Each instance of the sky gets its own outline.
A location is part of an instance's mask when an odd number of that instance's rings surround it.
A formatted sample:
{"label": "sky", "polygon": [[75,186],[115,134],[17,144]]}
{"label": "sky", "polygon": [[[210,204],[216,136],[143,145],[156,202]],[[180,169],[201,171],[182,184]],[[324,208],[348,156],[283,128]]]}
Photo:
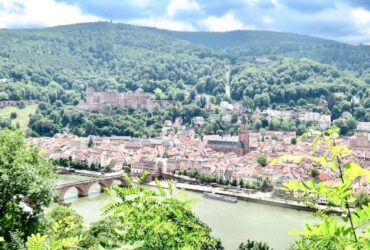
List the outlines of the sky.
{"label": "sky", "polygon": [[268,30],[290,32],[315,36],[331,39],[354,44],[370,44],[370,0],[0,0],[0,28],[37,28],[85,22],[108,21],[111,15],[114,22],[119,22],[174,30],[189,31],[219,31],[242,30]]}

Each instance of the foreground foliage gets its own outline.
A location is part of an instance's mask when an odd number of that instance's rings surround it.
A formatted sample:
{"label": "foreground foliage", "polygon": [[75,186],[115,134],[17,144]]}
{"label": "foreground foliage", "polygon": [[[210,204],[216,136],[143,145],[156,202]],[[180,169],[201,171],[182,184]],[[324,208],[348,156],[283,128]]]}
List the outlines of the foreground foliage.
{"label": "foreground foliage", "polygon": [[238,249],[236,250],[272,250],[266,243],[253,241],[249,240],[245,243],[240,244]]}
{"label": "foreground foliage", "polygon": [[[361,179],[364,182],[370,183],[370,171],[353,162],[349,161],[348,157],[351,155],[351,151],[343,145],[339,145],[336,140],[339,135],[339,128],[332,128],[323,134],[315,132],[305,134],[299,139],[312,139],[313,143],[313,152],[315,155],[322,154],[322,156],[303,157],[291,156],[284,156],[272,161],[272,165],[283,161],[292,161],[299,162],[305,159],[313,162],[333,172],[342,181],[337,185],[327,184],[320,182],[317,183],[312,180],[306,181],[302,180],[286,183],[285,187],[287,191],[295,191],[302,192],[305,196],[307,202],[310,202],[310,198],[314,197],[327,199],[329,203],[343,211],[342,218],[344,223],[338,221],[335,216],[324,213],[333,209],[329,206],[325,209],[319,208],[317,215],[321,217],[321,223],[313,225],[305,225],[303,231],[295,230],[291,232],[301,237],[295,244],[294,249],[370,249],[370,203],[361,206],[353,211],[350,207],[350,204],[355,202],[356,198],[353,194],[353,185]],[[316,206],[312,202],[311,206]]]}
{"label": "foreground foliage", "polygon": [[41,156],[35,148],[32,148],[27,145],[21,132],[5,129],[0,132],[0,234],[5,241],[0,242],[0,249],[19,249],[26,237],[36,230],[39,224],[38,215],[42,212],[44,207],[48,206],[54,197],[54,182],[56,177],[52,165]]}
{"label": "foreground foliage", "polygon": [[164,191],[159,182],[157,182],[158,190],[155,191],[144,188],[139,185],[143,178],[137,184],[127,177],[127,179],[132,185],[127,188],[114,187],[111,193],[113,200],[104,210],[106,217],[92,226],[91,233],[91,240],[108,249],[119,247],[122,243],[137,244],[143,244],[139,249],[223,249],[219,241],[210,236],[211,229],[205,224],[195,217],[191,210],[190,201],[177,198],[172,189],[171,182],[168,193]]}
{"label": "foreground foliage", "polygon": [[163,190],[158,181],[158,189],[154,191],[140,186],[145,177],[145,176],[136,181],[126,177],[131,186],[123,188],[116,186],[109,192],[112,202],[104,208],[104,217],[99,221],[92,224],[90,228],[84,227],[82,218],[69,208],[59,205],[54,207],[45,216],[45,226],[41,233],[34,234],[29,237],[27,243],[27,250],[33,250],[50,249],[54,250],[65,249],[190,249],[223,249],[221,242],[210,235],[211,229],[194,216],[191,210],[190,202],[174,195],[171,187],[168,193]]}

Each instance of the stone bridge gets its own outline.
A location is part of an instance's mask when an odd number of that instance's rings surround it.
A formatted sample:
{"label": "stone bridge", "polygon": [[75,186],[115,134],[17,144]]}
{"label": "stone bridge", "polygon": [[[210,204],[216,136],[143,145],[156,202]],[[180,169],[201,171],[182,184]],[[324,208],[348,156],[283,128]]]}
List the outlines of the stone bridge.
{"label": "stone bridge", "polygon": [[84,197],[89,195],[89,191],[92,186],[97,183],[100,185],[100,189],[102,193],[105,189],[109,189],[112,185],[115,180],[121,181],[120,182],[120,186],[128,186],[128,183],[123,179],[122,175],[118,175],[116,176],[102,177],[100,178],[70,183],[62,184],[57,187],[59,193],[58,197],[58,201],[60,202],[64,201],[64,197],[67,191],[72,188],[76,188],[78,192],[78,197]]}
{"label": "stone bridge", "polygon": [[[89,195],[89,191],[92,186],[97,183],[100,185],[100,189],[102,193],[105,189],[109,189],[112,186],[114,181],[117,180],[120,182],[119,186],[127,186],[129,185],[123,177],[122,175],[117,175],[113,176],[106,176],[99,178],[81,181],[70,183],[62,184],[57,187],[58,193],[58,202],[64,202],[64,197],[67,191],[72,188],[76,188],[78,192],[78,197],[85,197]],[[183,179],[172,175],[166,174],[159,175],[161,176],[155,175],[148,175],[144,182],[148,183],[152,181],[156,178],[163,180],[171,179],[177,181],[184,181]],[[134,175],[132,177],[140,177]]]}

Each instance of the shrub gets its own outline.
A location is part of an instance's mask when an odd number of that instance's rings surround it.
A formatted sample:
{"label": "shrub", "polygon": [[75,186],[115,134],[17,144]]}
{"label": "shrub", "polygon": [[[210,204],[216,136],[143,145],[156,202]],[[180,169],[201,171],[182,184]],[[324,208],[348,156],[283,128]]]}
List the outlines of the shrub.
{"label": "shrub", "polygon": [[259,164],[264,167],[265,166],[267,165],[267,159],[265,155],[260,155],[262,156],[258,156],[257,159],[256,159]]}
{"label": "shrub", "polygon": [[11,119],[13,120],[17,118],[17,113],[15,112],[11,112],[10,116],[10,120]]}

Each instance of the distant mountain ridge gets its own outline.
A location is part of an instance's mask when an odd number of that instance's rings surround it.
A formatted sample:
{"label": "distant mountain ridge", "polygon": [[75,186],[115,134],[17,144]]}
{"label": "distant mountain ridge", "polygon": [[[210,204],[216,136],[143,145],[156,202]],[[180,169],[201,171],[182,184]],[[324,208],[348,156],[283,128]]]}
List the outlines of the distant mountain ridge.
{"label": "distant mountain ridge", "polygon": [[[46,28],[52,30],[76,28],[90,29],[104,29],[112,26],[118,29],[125,29],[132,30],[139,29],[177,39],[189,42],[194,45],[198,45],[212,49],[223,50],[233,58],[237,57],[254,56],[284,55],[298,58],[307,57],[318,61],[322,63],[330,64],[339,68],[339,69],[360,72],[370,69],[370,46],[362,45],[353,45],[317,37],[299,34],[285,32],[254,30],[241,30],[222,32],[193,32],[173,31],[148,27],[125,24],[113,24],[101,22],[99,23],[89,23]],[[233,51],[237,48],[237,52]]]}
{"label": "distant mountain ridge", "polygon": [[[305,57],[334,66],[341,70],[350,72],[359,77],[370,77],[370,46],[356,46],[309,36],[289,33],[268,31],[195,32],[181,32],[123,24],[114,24],[106,22],[67,25],[38,29],[32,29],[0,30],[0,77],[9,77],[15,76],[15,80],[21,79],[23,75],[27,75],[25,67],[34,72],[40,70],[50,72],[62,71],[67,72],[68,81],[82,80],[99,77],[112,76],[116,78],[122,76],[125,81],[136,81],[148,79],[157,80],[167,79],[171,81],[177,81],[181,79],[190,82],[209,74],[207,69],[196,70],[208,66],[214,69],[224,67],[225,62],[231,64],[239,64],[257,57],[285,56],[299,59]],[[177,69],[167,66],[165,70],[155,69],[156,73],[150,72],[147,66],[154,67],[165,61],[176,61]],[[52,79],[57,73],[48,73]],[[22,67],[22,72],[12,72]],[[137,71],[144,73],[138,76]],[[44,80],[36,79],[39,83]],[[146,71],[150,77],[146,77]]]}

